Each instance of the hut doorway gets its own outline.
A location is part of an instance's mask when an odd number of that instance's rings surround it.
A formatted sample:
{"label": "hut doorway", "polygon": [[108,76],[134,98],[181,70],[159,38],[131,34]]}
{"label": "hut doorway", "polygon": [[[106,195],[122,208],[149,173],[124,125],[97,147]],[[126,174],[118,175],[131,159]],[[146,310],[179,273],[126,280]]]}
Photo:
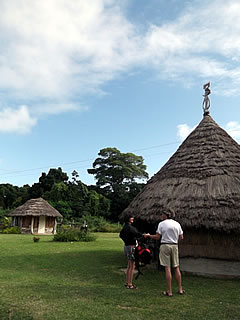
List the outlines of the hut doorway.
{"label": "hut doorway", "polygon": [[39,222],[38,233],[45,233],[45,216],[40,216],[39,218]]}
{"label": "hut doorway", "polygon": [[39,217],[34,217],[34,225],[33,226],[34,230],[38,230],[39,224]]}

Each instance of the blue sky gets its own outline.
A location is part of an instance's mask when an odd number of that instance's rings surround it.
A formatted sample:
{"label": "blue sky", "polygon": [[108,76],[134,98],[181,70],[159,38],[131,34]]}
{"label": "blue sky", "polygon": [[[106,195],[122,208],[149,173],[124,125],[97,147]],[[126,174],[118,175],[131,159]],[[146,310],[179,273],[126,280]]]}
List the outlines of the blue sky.
{"label": "blue sky", "polygon": [[240,142],[240,2],[236,0],[167,0],[35,0],[0,0],[0,183],[9,183],[20,186],[37,182],[42,172],[47,172],[51,168],[61,167],[70,177],[73,170],[77,170],[82,181],[87,184],[94,184],[94,177],[87,173],[101,148],[116,147],[122,152],[132,152],[143,157],[150,177],[160,169],[190,132],[202,119],[203,84],[211,81],[210,112],[215,121]]}

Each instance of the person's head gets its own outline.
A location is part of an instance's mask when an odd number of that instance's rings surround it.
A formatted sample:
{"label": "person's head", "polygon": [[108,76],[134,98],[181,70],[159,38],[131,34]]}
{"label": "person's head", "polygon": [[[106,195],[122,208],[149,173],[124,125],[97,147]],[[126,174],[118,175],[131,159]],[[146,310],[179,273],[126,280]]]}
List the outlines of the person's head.
{"label": "person's head", "polygon": [[166,209],[162,211],[162,216],[163,220],[168,219],[173,219],[175,216],[175,212],[171,209]]}
{"label": "person's head", "polygon": [[134,220],[134,217],[131,215],[126,215],[124,218],[124,222],[127,223],[128,223],[132,224]]}

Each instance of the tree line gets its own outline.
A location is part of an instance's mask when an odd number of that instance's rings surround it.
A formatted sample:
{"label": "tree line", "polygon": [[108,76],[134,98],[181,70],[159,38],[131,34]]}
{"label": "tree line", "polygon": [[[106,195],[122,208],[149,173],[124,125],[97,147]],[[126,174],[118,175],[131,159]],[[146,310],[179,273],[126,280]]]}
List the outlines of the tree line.
{"label": "tree line", "polygon": [[41,197],[46,200],[62,214],[66,223],[73,220],[76,221],[83,216],[89,215],[94,216],[100,216],[114,222],[118,221],[118,216],[129,204],[132,200],[142,189],[145,184],[144,182],[148,177],[143,157],[130,153],[122,153],[116,148],[109,147],[100,150],[96,159],[93,163],[92,168],[87,170],[89,174],[93,174],[97,184],[88,186],[79,180],[79,174],[75,169],[72,173],[71,178],[60,168],[51,168],[47,173],[43,172],[38,181],[31,186],[27,185],[20,187],[9,184],[0,184],[0,215],[5,215],[17,207],[23,204],[29,199]]}

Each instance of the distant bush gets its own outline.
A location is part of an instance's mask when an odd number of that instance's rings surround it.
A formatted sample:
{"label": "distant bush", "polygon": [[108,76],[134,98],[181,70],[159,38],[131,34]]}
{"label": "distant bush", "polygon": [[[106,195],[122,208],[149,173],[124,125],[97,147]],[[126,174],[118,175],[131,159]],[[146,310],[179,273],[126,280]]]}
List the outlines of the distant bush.
{"label": "distant bush", "polygon": [[72,242],[76,241],[81,242],[86,242],[95,241],[97,237],[87,232],[83,232],[78,229],[74,229],[70,228],[72,229],[60,229],[56,235],[54,235],[53,241],[66,242]]}
{"label": "distant bush", "polygon": [[21,232],[19,228],[19,227],[16,226],[14,227],[5,228],[3,231],[4,234],[20,234]]}
{"label": "distant bush", "polygon": [[12,220],[8,217],[4,216],[0,216],[0,230],[3,230],[10,227],[11,221]]}
{"label": "distant bush", "polygon": [[121,224],[108,222],[104,217],[100,216],[97,216],[85,215],[80,218],[76,219],[73,221],[69,222],[69,224],[58,224],[57,229],[58,230],[63,231],[61,230],[66,230],[74,228],[78,228],[79,229],[86,223],[88,231],[93,232],[99,232],[114,233],[118,233],[122,230],[122,226]]}
{"label": "distant bush", "polygon": [[121,225],[109,223],[107,221],[106,223],[98,228],[95,232],[99,232],[114,233],[119,233],[121,231],[122,227]]}
{"label": "distant bush", "polygon": [[57,233],[61,232],[66,231],[72,228],[71,225],[65,224],[58,224],[57,227]]}
{"label": "distant bush", "polygon": [[103,232],[116,233],[120,232],[120,231],[122,227],[120,224],[114,224],[107,221],[104,217],[100,216],[95,216],[85,215],[87,216],[83,216],[80,220],[80,223],[82,223],[85,221],[88,226],[88,230],[89,230],[92,232]]}

